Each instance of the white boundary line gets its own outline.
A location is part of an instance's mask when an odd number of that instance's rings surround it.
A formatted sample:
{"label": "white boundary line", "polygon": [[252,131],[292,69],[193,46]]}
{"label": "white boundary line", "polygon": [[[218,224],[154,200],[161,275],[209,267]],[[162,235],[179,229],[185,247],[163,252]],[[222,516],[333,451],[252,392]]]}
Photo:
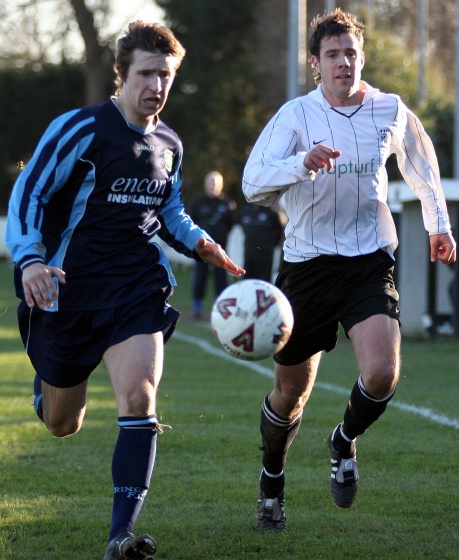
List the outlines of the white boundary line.
{"label": "white boundary line", "polygon": [[[176,338],[199,347],[206,352],[245,367],[265,376],[273,378],[274,375],[272,370],[257,363],[234,358],[222,350],[203,340],[187,335],[176,330],[173,336]],[[392,400],[389,405],[399,409],[425,418],[435,423],[450,427],[455,429],[459,429],[459,420],[442,415],[429,408],[419,407],[395,400]],[[349,389],[335,385],[326,383],[316,382],[315,387],[332,392],[342,394],[349,395]]]}

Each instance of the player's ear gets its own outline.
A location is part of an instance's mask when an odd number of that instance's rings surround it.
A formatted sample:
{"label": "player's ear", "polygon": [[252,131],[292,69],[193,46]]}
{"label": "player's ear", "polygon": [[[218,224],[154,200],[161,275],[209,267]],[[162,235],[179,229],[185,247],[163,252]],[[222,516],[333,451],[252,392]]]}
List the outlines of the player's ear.
{"label": "player's ear", "polygon": [[361,57],[361,68],[362,70],[365,64],[365,54],[362,50]]}
{"label": "player's ear", "polygon": [[312,54],[310,59],[312,68],[319,74],[320,72],[320,64],[319,59],[317,56],[313,55]]}
{"label": "player's ear", "polygon": [[115,65],[115,70],[116,74],[123,83],[125,82],[127,76],[123,74],[122,67],[119,65]]}

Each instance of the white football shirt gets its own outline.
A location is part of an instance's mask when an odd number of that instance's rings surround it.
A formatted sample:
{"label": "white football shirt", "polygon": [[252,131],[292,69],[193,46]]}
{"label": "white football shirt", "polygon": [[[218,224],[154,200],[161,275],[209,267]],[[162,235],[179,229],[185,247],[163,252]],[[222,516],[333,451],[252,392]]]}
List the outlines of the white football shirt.
{"label": "white football shirt", "polygon": [[[424,226],[429,233],[445,233],[451,231],[434,148],[420,121],[407,107],[397,95],[384,93],[365,83],[366,93],[362,104],[352,107],[332,108],[323,95],[321,86],[308,94],[286,103],[268,123],[257,140],[245,167],[242,188],[248,202],[269,206],[284,194],[283,201],[289,220],[285,230],[284,259],[290,262],[299,262],[323,255],[359,256],[384,249],[392,256],[398,242],[394,222],[387,203],[388,185],[386,163],[389,156],[395,153],[399,168],[405,180],[421,201]],[[303,164],[306,153],[319,143],[341,151],[341,156],[335,160],[332,171],[323,170],[316,174],[307,170]]]}

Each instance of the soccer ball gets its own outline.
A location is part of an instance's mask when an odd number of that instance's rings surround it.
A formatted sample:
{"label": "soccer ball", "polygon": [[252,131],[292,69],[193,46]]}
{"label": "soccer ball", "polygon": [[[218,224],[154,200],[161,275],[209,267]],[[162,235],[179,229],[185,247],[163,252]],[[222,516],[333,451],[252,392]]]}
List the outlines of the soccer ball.
{"label": "soccer ball", "polygon": [[232,284],[225,289],[214,302],[211,314],[211,324],[215,335],[223,349],[230,355],[243,360],[259,360],[277,352],[285,345],[291,334],[293,326],[293,315],[291,307],[286,297],[278,288],[266,281],[253,279],[247,279]]}

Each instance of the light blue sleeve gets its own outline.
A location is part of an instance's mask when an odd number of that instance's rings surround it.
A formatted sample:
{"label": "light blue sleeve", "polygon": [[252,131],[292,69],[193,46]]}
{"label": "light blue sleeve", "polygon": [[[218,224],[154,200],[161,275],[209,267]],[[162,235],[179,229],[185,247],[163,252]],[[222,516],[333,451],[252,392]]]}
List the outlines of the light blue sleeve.
{"label": "light blue sleeve", "polygon": [[203,237],[214,243],[214,241],[206,232],[193,222],[191,218],[186,212],[182,201],[181,188],[182,182],[181,165],[179,165],[175,174],[172,179],[172,191],[160,213],[161,229],[158,234],[164,241],[178,252],[195,259],[200,260],[195,250],[195,245],[199,238]]}
{"label": "light blue sleeve", "polygon": [[78,110],[74,110],[61,116],[52,122],[42,137],[32,157],[18,178],[13,188],[9,204],[6,231],[6,243],[11,256],[14,262],[22,267],[33,262],[46,262],[46,249],[42,242],[41,228],[43,217],[43,208],[54,194],[64,186],[72,171],[75,163],[91,143],[93,135],[83,133],[93,121],[92,117],[81,120],[75,119],[71,126],[67,126],[70,120],[77,115]]}

